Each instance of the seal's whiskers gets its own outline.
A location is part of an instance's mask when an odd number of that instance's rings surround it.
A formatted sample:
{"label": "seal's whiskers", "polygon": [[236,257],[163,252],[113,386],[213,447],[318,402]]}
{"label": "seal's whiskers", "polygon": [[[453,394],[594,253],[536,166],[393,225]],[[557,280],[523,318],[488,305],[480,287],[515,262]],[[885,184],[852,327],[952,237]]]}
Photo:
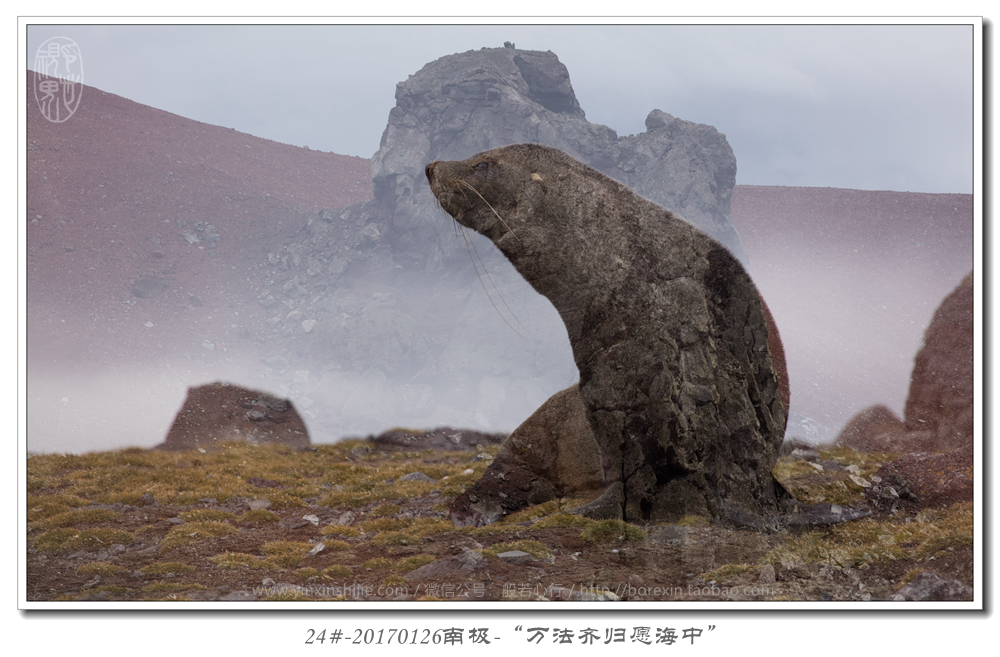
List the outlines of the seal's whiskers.
{"label": "seal's whiskers", "polygon": [[[470,259],[476,272],[484,291],[497,313],[504,321],[517,335],[523,339],[527,340],[529,339],[519,333],[502,314],[499,310],[488,291],[480,275],[474,259],[472,257],[472,250],[469,249],[469,240],[465,233],[464,227],[460,227],[464,241],[465,240]],[[497,292],[505,306],[518,323],[523,326],[510,309],[505,302],[497,288]],[[480,258],[480,263],[483,267],[483,270],[487,275],[496,290],[495,282],[494,284]],[[479,257],[478,250],[476,250],[477,257]]]}
{"label": "seal's whiskers", "polygon": [[488,201],[471,185],[465,181],[457,179],[455,181],[468,188],[480,198],[507,229],[519,242],[520,240],[515,233]]}
{"label": "seal's whiskers", "polygon": [[[476,253],[476,257],[482,266],[483,270],[491,282],[491,284],[497,292],[498,296],[511,315],[524,330],[530,334],[530,332],[520,321],[509,307],[505,300],[503,298],[499,290],[485,266],[479,254],[474,241],[471,241],[472,248]],[[467,245],[470,243],[467,239]]]}

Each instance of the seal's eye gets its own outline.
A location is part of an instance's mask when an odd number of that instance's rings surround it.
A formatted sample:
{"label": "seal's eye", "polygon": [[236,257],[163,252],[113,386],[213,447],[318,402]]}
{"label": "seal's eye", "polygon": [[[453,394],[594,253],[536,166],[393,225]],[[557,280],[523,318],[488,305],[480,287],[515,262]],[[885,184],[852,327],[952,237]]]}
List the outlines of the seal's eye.
{"label": "seal's eye", "polygon": [[487,162],[480,162],[473,167],[474,172],[479,175],[484,175],[488,172],[489,166]]}

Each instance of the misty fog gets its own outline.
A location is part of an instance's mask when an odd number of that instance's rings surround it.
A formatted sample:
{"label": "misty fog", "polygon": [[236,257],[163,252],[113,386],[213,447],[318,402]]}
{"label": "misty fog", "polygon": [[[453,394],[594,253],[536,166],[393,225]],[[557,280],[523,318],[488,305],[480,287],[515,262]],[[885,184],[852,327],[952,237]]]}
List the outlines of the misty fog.
{"label": "misty fog", "polygon": [[[33,309],[36,320],[34,343],[48,343],[43,327],[69,323],[75,336],[69,354],[54,362],[41,348],[30,349],[28,388],[29,449],[32,453],[93,451],[131,446],[151,447],[163,441],[189,387],[222,380],[291,400],[307,425],[314,444],[379,433],[393,427],[428,429],[440,426],[510,432],[550,396],[575,382],[578,376],[562,321],[548,300],[534,292],[526,282],[509,274],[513,269],[486,238],[467,233],[454,235],[464,251],[467,238],[472,258],[450,284],[431,291],[410,285],[394,290],[360,281],[335,291],[341,302],[340,327],[321,321],[312,332],[318,342],[344,339],[341,326],[359,320],[352,333],[361,345],[351,350],[345,369],[321,369],[307,344],[299,347],[303,357],[293,366],[273,365],[274,342],[240,339],[236,327],[264,330],[266,324],[251,304],[252,294],[227,291],[218,305],[245,307],[241,315],[227,314],[239,322],[220,330],[218,307],[208,305],[158,315],[150,309],[170,305],[164,298],[134,299],[134,311],[116,319],[43,303]],[[365,330],[375,330],[379,321],[400,322],[399,314],[379,314],[378,303],[409,312],[413,322],[393,332],[413,340],[365,340]],[[441,372],[420,368],[426,357],[409,362],[413,352],[430,349],[441,363]],[[513,370],[526,358],[548,372],[544,377],[529,377]],[[388,357],[397,368],[383,370],[365,363]],[[506,383],[513,375],[522,377],[515,391]],[[422,330],[432,334],[432,345],[419,341]],[[477,326],[477,331],[456,331],[456,327]],[[553,335],[561,348],[552,349]]]}

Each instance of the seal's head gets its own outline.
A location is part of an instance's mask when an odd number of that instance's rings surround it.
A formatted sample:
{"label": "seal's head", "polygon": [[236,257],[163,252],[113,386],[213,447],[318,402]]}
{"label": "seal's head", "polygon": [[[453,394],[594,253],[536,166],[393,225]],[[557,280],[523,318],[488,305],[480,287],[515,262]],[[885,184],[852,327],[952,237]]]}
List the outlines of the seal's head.
{"label": "seal's head", "polygon": [[[670,213],[641,198],[617,182],[557,149],[533,144],[517,144],[483,152],[461,161],[435,161],[424,169],[432,191],[443,209],[460,224],[488,237],[537,291],[548,297],[568,325],[576,322],[564,313],[577,313],[590,303],[580,299],[598,290],[611,290],[627,276],[630,264],[645,247],[637,204],[658,215],[650,221],[652,239],[684,243],[685,237],[669,235],[664,223],[673,221],[678,226],[673,232],[694,230],[685,221],[672,219]],[[575,282],[571,287],[564,284],[568,275]],[[610,270],[601,264],[605,261],[615,264]]]}
{"label": "seal's head", "polygon": [[523,240],[519,232],[536,230],[541,227],[528,220],[544,204],[545,198],[551,190],[546,179],[553,177],[552,171],[580,164],[558,150],[532,144],[518,144],[484,152],[462,161],[436,161],[426,166],[425,171],[433,193],[444,210],[460,224],[486,236],[505,252],[516,247],[516,243]]}

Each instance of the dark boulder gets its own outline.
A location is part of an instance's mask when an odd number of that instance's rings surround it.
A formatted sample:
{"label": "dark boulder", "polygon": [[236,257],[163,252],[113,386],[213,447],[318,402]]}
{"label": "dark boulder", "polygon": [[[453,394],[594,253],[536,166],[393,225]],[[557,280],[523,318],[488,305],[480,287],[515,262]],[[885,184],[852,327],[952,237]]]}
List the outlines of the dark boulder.
{"label": "dark boulder", "polygon": [[876,405],[865,409],[854,416],[841,431],[835,441],[835,445],[850,447],[860,451],[871,452],[886,452],[899,451],[899,442],[905,435],[905,425],[899,417],[884,405]]}
{"label": "dark boulder", "polygon": [[952,578],[944,577],[932,572],[925,571],[919,573],[893,596],[893,600],[916,601],[971,601],[974,597],[974,590],[966,584]]}
{"label": "dark boulder", "polygon": [[548,400],[504,441],[497,455],[482,477],[455,500],[450,509],[451,518],[457,526],[479,526],[489,524],[530,505],[539,504],[555,498],[578,495],[596,497],[604,487],[600,451],[589,424],[578,386],[574,385],[556,394]]}
{"label": "dark boulder", "polygon": [[447,427],[439,427],[428,431],[399,428],[391,429],[377,436],[368,438],[369,442],[378,450],[391,452],[432,450],[445,451],[469,451],[502,443],[507,436],[502,433],[488,433],[472,430]]}
{"label": "dark boulder", "polygon": [[238,440],[256,444],[280,443],[298,449],[307,448],[310,443],[308,430],[291,402],[265,393],[222,382],[189,388],[185,401],[168,432],[165,442],[153,449],[177,451],[209,447],[223,441]]}

